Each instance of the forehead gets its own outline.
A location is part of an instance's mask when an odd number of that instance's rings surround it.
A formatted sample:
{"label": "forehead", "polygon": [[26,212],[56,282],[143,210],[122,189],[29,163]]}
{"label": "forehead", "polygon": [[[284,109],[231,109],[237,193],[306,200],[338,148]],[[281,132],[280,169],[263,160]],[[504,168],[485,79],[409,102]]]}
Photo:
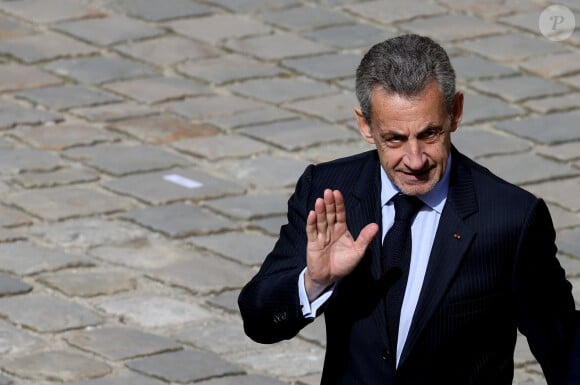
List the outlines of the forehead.
{"label": "forehead", "polygon": [[428,83],[421,92],[413,96],[409,96],[388,92],[383,87],[375,87],[372,92],[371,97],[371,114],[372,120],[378,120],[384,123],[391,121],[429,121],[435,124],[445,118],[446,114],[444,99],[440,90],[437,82],[433,81]]}

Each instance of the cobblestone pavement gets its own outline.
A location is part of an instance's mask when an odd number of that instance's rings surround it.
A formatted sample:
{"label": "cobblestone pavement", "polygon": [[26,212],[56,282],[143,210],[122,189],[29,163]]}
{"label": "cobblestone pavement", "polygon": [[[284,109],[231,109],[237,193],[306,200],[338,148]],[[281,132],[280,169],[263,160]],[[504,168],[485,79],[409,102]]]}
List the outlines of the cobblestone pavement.
{"label": "cobblestone pavement", "polygon": [[[519,0],[406,0],[372,1],[332,0],[0,0],[0,384],[152,385],[163,384],[243,385],[318,384],[324,349],[323,320],[318,320],[292,341],[270,346],[255,345],[243,335],[236,305],[237,290],[251,277],[274,242],[293,184],[306,165],[367,149],[358,136],[353,117],[353,74],[362,54],[371,44],[407,31],[431,35],[449,50],[467,100],[463,127],[453,138],[458,147],[501,175],[548,200],[558,231],[559,255],[580,300],[580,32],[563,41],[552,41],[539,34],[538,19],[550,2]],[[542,384],[544,379],[523,338],[517,346],[515,384]],[[576,0],[558,0],[580,19],[580,3]]]}

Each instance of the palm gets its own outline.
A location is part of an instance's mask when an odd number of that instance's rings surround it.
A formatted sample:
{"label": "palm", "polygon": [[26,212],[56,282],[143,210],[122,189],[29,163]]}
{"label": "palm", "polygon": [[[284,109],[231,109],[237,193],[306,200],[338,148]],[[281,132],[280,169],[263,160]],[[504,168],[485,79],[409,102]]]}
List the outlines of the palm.
{"label": "palm", "polygon": [[325,190],[324,199],[320,198],[316,201],[314,210],[310,212],[307,221],[306,230],[308,238],[307,249],[307,263],[308,277],[318,289],[328,286],[338,279],[347,275],[355,268],[364,254],[366,248],[378,230],[378,226],[374,224],[367,225],[361,232],[358,239],[353,238],[346,225],[346,214],[342,194],[338,191]]}

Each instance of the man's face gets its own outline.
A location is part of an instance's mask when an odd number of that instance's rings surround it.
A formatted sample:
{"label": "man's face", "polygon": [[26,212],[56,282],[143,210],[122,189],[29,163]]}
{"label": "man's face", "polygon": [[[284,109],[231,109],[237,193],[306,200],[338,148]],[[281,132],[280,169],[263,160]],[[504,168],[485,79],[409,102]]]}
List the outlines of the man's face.
{"label": "man's face", "polygon": [[452,115],[448,114],[437,82],[433,81],[427,84],[421,93],[411,98],[389,93],[378,86],[372,93],[370,123],[365,119],[360,109],[355,109],[358,126],[363,137],[367,142],[376,145],[381,164],[391,181],[404,193],[410,195],[421,195],[430,191],[443,177],[445,173],[451,148],[450,133],[456,130],[461,119],[463,104],[463,95],[457,92]]}

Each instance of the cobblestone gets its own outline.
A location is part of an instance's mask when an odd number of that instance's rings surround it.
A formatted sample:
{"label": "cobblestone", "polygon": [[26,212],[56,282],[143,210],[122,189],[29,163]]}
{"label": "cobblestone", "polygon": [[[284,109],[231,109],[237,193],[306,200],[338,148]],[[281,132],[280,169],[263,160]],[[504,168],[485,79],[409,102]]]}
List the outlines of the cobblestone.
{"label": "cobblestone", "polygon": [[[0,2],[0,303],[0,385],[104,385],[190,383],[205,385],[319,385],[325,342],[324,319],[307,326],[293,341],[269,346],[254,344],[244,335],[236,299],[242,286],[256,270],[286,222],[286,203],[305,166],[371,149],[360,137],[354,117],[354,74],[362,54],[375,42],[410,31],[426,34],[443,43],[455,65],[459,89],[466,93],[462,126],[452,137],[457,148],[548,202],[557,232],[558,256],[572,284],[576,301],[580,307],[580,134],[577,128],[580,34],[555,43],[538,32],[538,16],[549,2],[520,0],[389,0],[165,0],[21,0]],[[546,383],[522,336],[518,336],[514,385]],[[561,0],[573,11],[580,11],[576,0]]]}

